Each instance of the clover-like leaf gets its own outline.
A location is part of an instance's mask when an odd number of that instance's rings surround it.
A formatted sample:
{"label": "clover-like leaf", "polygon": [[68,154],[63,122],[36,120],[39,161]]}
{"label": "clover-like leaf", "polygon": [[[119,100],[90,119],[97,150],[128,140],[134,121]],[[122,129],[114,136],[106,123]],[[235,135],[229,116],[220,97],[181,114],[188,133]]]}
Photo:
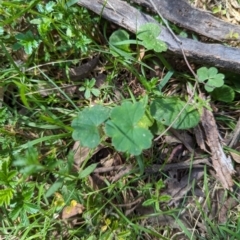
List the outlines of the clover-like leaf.
{"label": "clover-like leaf", "polygon": [[141,154],[142,150],[150,147],[153,136],[149,130],[143,127],[139,126],[139,122],[145,114],[144,104],[140,102],[133,103],[129,102],[124,102],[121,106],[115,107],[112,111],[110,116],[111,120],[107,120],[105,128],[106,134],[112,138],[112,143],[118,151],[127,152],[134,155],[138,155]]}
{"label": "clover-like leaf", "polygon": [[166,43],[158,39],[157,38],[161,32],[161,29],[159,25],[152,23],[148,23],[141,26],[140,27],[137,35],[138,39],[142,40],[142,44],[145,45],[143,46],[149,50],[153,50],[156,52],[160,52],[165,51],[167,50],[167,46]]}
{"label": "clover-like leaf", "polygon": [[[205,86],[205,90],[208,92],[211,92],[216,88],[222,87],[224,83],[223,78],[224,78],[224,75],[222,74],[217,74],[215,78],[209,78],[209,79],[206,84]],[[223,77],[221,76],[222,75],[223,75]]]}
{"label": "clover-like leaf", "polygon": [[197,74],[199,82],[203,82],[208,79],[209,75],[208,74],[208,69],[205,67],[201,67],[203,68],[199,68],[197,71]]}
{"label": "clover-like leaf", "polygon": [[219,87],[223,86],[224,82],[224,75],[220,73],[218,73],[218,70],[214,67],[209,68],[203,67],[199,69],[198,68],[197,73],[199,82],[203,82],[207,80],[205,87],[206,91],[211,92],[216,88]]}
{"label": "clover-like leaf", "polygon": [[75,141],[79,140],[81,144],[81,146],[89,147],[90,148],[94,148],[100,143],[100,139],[99,126],[105,121],[106,121],[109,116],[110,112],[110,109],[104,107],[99,105],[89,108],[85,109],[78,114],[77,118],[72,121],[72,126],[74,130],[72,136]]}
{"label": "clover-like leaf", "polygon": [[[185,106],[186,104],[187,103],[182,101],[177,98],[160,98],[155,100],[151,103],[150,109],[151,115],[152,113],[153,118],[165,125],[169,126],[173,123],[172,127],[176,129],[186,129],[194,127],[198,124],[200,120],[200,116],[197,110],[196,109],[192,109],[192,106]],[[185,109],[183,111],[181,110],[185,107]],[[179,116],[180,110],[182,112]]]}

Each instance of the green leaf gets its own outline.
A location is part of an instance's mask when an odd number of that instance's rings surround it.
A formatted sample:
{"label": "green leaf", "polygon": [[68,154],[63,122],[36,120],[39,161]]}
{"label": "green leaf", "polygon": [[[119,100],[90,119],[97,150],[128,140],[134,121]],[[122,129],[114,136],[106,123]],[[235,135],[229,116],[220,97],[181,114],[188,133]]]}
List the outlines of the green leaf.
{"label": "green leaf", "polygon": [[52,1],[49,1],[46,5],[45,9],[47,13],[49,13],[53,11],[54,9],[54,5],[55,7],[56,3]]}
{"label": "green leaf", "polygon": [[10,204],[10,201],[13,197],[13,189],[11,188],[8,188],[4,189],[0,189],[0,206],[5,205],[3,204],[8,205]]}
{"label": "green leaf", "polygon": [[217,75],[218,71],[215,67],[210,67],[208,70],[209,77],[215,77],[213,76]]}
{"label": "green leaf", "polygon": [[23,206],[18,205],[17,204],[11,212],[10,211],[9,217],[13,220],[15,220],[23,210],[22,207]]}
{"label": "green leaf", "polygon": [[39,153],[38,152],[35,148],[31,148],[29,144],[29,146],[27,150],[26,150],[24,155],[16,155],[16,159],[13,163],[14,166],[18,166],[21,168],[20,171],[22,173],[26,175],[30,175],[34,173],[38,172],[44,169],[44,166],[41,165],[38,158],[39,157]]}
{"label": "green leaf", "polygon": [[197,73],[199,82],[203,82],[207,80],[206,84],[205,85],[205,90],[208,92],[212,92],[216,87],[220,87],[223,86],[224,82],[224,77],[226,77],[222,74],[218,73],[218,70],[214,67],[209,68],[203,67],[199,69],[198,68]]}
{"label": "green leaf", "polygon": [[0,184],[7,185],[8,185],[8,186],[13,184],[14,182],[13,178],[19,173],[15,170],[13,170],[9,171],[9,163],[8,161],[4,161],[2,164],[2,165],[0,173]]}
{"label": "green leaf", "polygon": [[89,99],[91,96],[91,90],[88,88],[86,88],[84,95],[85,99]]}
{"label": "green leaf", "polygon": [[[182,101],[177,98],[161,98],[154,100],[151,104],[150,109],[151,115],[152,113],[153,118],[165,125],[169,126],[173,123],[172,127],[176,129],[186,129],[194,127],[198,124],[200,120],[200,116],[197,110],[193,110],[191,106],[187,105],[185,108],[186,103]],[[178,115],[181,111],[183,112],[178,116]],[[185,107],[183,111],[182,110]],[[175,121],[174,123],[172,122]]]}
{"label": "green leaf", "polygon": [[81,87],[79,87],[79,91],[85,91],[86,88],[83,86]]}
{"label": "green leaf", "polygon": [[124,102],[121,106],[115,107],[112,111],[110,116],[111,120],[107,121],[105,126],[106,134],[112,138],[112,143],[118,151],[127,152],[134,155],[138,155],[141,154],[142,150],[151,147],[151,141],[153,137],[149,130],[137,125],[143,116],[145,111],[143,103],[139,102],[134,103],[128,102]]}
{"label": "green leaf", "polygon": [[4,33],[4,29],[1,25],[0,27],[0,35],[1,37]]}
{"label": "green leaf", "polygon": [[233,101],[235,97],[235,93],[233,89],[233,88],[230,87],[226,85],[222,85],[224,86],[214,89],[211,95],[214,100],[216,100],[228,103],[228,102],[232,102]]}
{"label": "green leaf", "polygon": [[94,107],[88,108],[79,113],[76,119],[73,120],[72,125],[74,129],[72,136],[74,140],[78,141],[78,139],[81,143],[81,146],[89,147],[90,148],[94,148],[100,143],[100,139],[99,126],[108,118],[110,113],[110,109],[104,107],[99,105],[95,105]]}
{"label": "green leaf", "polygon": [[143,41],[142,42],[143,46],[149,50],[153,49],[156,52],[160,52],[165,51],[167,50],[167,46],[166,43],[158,39],[157,38],[161,32],[161,30],[160,26],[154,23],[148,23],[141,26],[140,26],[139,30],[137,34],[137,38]]}
{"label": "green leaf", "polygon": [[205,67],[203,67],[197,70],[197,74],[199,82],[203,82],[208,79],[208,69]]}
{"label": "green leaf", "polygon": [[92,88],[94,89],[91,89],[91,93],[96,97],[98,97],[100,94],[100,90],[96,88]]}
{"label": "green leaf", "polygon": [[24,47],[24,51],[27,52],[25,53],[30,55],[32,52],[33,51],[32,44],[31,42],[27,42],[23,45]]}
{"label": "green leaf", "polygon": [[217,76],[221,74],[217,74],[215,78],[210,78],[205,86],[206,91],[211,92],[216,88],[218,88],[222,86],[223,86],[224,82],[222,76]]}
{"label": "green leaf", "polygon": [[152,39],[156,39],[159,35],[161,33],[161,29],[160,29],[159,25],[158,25],[154,23],[147,23],[145,24],[140,26],[139,31],[138,29],[138,33],[137,35],[138,39],[145,41],[151,40]]}
{"label": "green leaf", "polygon": [[162,123],[158,121],[154,121],[154,122],[150,129],[153,134],[155,135],[159,135],[165,131],[166,127],[166,126],[162,124]]}
{"label": "green leaf", "polygon": [[153,205],[156,201],[156,199],[151,199],[153,198],[145,200],[142,204],[142,206],[148,206]]}
{"label": "green leaf", "polygon": [[80,0],[69,0],[66,2],[66,6],[69,7],[73,5],[79,1]]}
{"label": "green leaf", "polygon": [[161,202],[167,202],[171,200],[171,196],[167,195],[163,195],[159,196],[159,197],[158,201]]}
{"label": "green leaf", "polygon": [[138,123],[138,126],[143,128],[147,128],[152,126],[154,122],[154,120],[151,116],[149,112],[148,114],[147,110],[145,113]]}
{"label": "green leaf", "polygon": [[38,212],[39,211],[39,207],[36,205],[28,202],[24,202],[23,207],[24,208],[26,212],[33,214]]}
{"label": "green leaf", "polygon": [[124,30],[120,29],[116,31],[112,33],[112,34],[109,39],[110,47],[111,51],[112,49],[114,53],[115,52],[113,48],[111,48],[111,45],[126,52],[130,52],[130,47],[129,49],[130,45],[128,44],[124,44],[120,45],[118,44],[124,41],[129,40],[129,34]]}
{"label": "green leaf", "polygon": [[93,88],[96,82],[97,81],[93,78],[89,81],[88,82],[88,86],[89,88]]}
{"label": "green leaf", "polygon": [[47,198],[51,196],[62,187],[64,180],[61,178],[59,179],[55,182],[54,183],[47,191],[45,195]]}
{"label": "green leaf", "polygon": [[235,84],[231,87],[233,88],[235,92],[240,93],[240,82],[236,79],[234,79],[232,83]]}
{"label": "green leaf", "polygon": [[38,18],[34,19],[33,18],[30,22],[31,24],[35,24],[38,25],[42,23],[42,19]]}
{"label": "green leaf", "polygon": [[94,164],[92,164],[83,170],[79,172],[78,177],[80,179],[82,179],[86,177],[92,173],[96,168],[98,164],[96,163]]}

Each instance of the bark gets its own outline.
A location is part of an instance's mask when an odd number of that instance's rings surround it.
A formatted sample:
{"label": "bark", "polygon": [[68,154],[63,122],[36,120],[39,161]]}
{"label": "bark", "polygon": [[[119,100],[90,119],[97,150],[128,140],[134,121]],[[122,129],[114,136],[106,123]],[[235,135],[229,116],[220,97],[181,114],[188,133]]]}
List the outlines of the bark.
{"label": "bark", "polygon": [[[182,49],[183,49],[187,57],[195,61],[204,63],[204,65],[216,66],[216,67],[225,69],[240,73],[240,49],[236,48],[229,47],[218,44],[210,44],[202,43],[198,41],[190,39],[178,37],[181,41],[181,45],[177,42],[165,27],[162,27],[162,30],[158,38],[159,39],[167,43],[168,47],[168,51],[174,54],[178,55],[182,55]],[[152,17],[148,15],[141,12],[126,2],[118,0],[90,0],[81,0],[77,3],[81,6],[85,7],[102,16],[108,20],[134,33],[136,33],[140,26],[149,22],[157,23]],[[161,0],[154,0],[155,4],[159,4]],[[164,12],[164,9],[160,9],[160,10]]]}

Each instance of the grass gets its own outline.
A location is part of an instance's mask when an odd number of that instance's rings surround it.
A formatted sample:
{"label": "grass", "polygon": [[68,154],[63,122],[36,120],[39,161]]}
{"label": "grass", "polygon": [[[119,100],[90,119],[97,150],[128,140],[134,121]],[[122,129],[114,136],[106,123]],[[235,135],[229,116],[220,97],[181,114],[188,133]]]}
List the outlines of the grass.
{"label": "grass", "polygon": [[[169,172],[163,171],[149,175],[144,172],[144,168],[156,163],[164,165],[176,146],[166,139],[169,133],[157,141],[153,141],[151,148],[138,157],[116,151],[109,139],[105,139],[98,151],[91,150],[78,146],[79,155],[74,155],[71,122],[82,109],[92,105],[115,106],[119,105],[125,100],[139,101],[146,94],[152,100],[158,95],[171,95],[185,97],[187,83],[192,83],[193,79],[187,71],[174,71],[174,62],[162,54],[146,53],[145,58],[140,61],[137,54],[138,48],[134,49],[131,59],[114,55],[108,43],[109,36],[116,29],[104,20],[83,8],[70,4],[67,8],[64,1],[44,1],[34,0],[27,2],[20,0],[11,2],[1,1],[0,48],[0,89],[3,93],[1,97],[0,122],[0,239],[84,239],[89,240],[104,239],[239,239],[240,224],[239,215],[238,178],[236,178],[236,190],[231,197],[237,201],[233,209],[226,209],[226,222],[219,224],[218,213],[222,211],[219,207],[221,202],[217,195],[221,191],[228,197],[230,193],[220,188],[211,172],[211,168],[205,168],[204,178],[191,185],[191,189],[184,199],[174,206],[167,206],[171,198],[166,179],[171,179]],[[221,113],[217,119],[221,132],[226,135],[235,127],[239,97],[236,92],[236,97],[233,103],[225,103],[211,102],[213,106],[219,107]],[[85,78],[72,81],[67,77],[70,69],[88,63],[95,55],[101,55],[97,67],[91,70]],[[178,171],[179,179],[192,171],[187,169]],[[160,77],[152,70],[156,63],[160,65]],[[96,80],[96,86],[90,85],[87,79],[91,82],[92,78]],[[233,112],[232,116],[223,116],[229,109]],[[129,166],[124,170],[113,169],[122,166]],[[216,215],[210,212],[216,204]],[[101,167],[104,172],[97,172]],[[78,161],[77,169],[73,168]],[[102,73],[103,79],[98,78]],[[202,151],[198,156],[203,157]],[[200,87],[204,92],[204,85]],[[86,95],[86,88],[90,89]],[[109,167],[114,167],[110,172]]]}

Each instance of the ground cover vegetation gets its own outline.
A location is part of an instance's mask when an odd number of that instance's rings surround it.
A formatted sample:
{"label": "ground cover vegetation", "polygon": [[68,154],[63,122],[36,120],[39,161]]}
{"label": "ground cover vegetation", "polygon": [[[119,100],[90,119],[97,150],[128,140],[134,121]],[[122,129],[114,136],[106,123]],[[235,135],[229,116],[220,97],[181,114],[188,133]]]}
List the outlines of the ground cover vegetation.
{"label": "ground cover vegetation", "polygon": [[[167,43],[157,39],[161,29],[158,24],[148,23],[138,28],[136,36],[84,8],[79,6],[72,0],[66,1],[16,0],[12,1],[0,1],[0,69],[0,239],[159,239],[240,239],[239,190],[240,161],[239,142],[233,138],[238,137],[239,97],[240,87],[238,74],[200,63],[186,63],[182,58],[169,56]],[[201,37],[170,23],[170,27],[176,35],[188,36],[199,42]],[[217,14],[224,15],[228,12],[224,4],[214,5],[210,10]],[[164,24],[159,15],[153,14],[155,19]],[[229,172],[221,172],[218,168],[229,168]],[[215,163],[220,155],[223,162]]]}

